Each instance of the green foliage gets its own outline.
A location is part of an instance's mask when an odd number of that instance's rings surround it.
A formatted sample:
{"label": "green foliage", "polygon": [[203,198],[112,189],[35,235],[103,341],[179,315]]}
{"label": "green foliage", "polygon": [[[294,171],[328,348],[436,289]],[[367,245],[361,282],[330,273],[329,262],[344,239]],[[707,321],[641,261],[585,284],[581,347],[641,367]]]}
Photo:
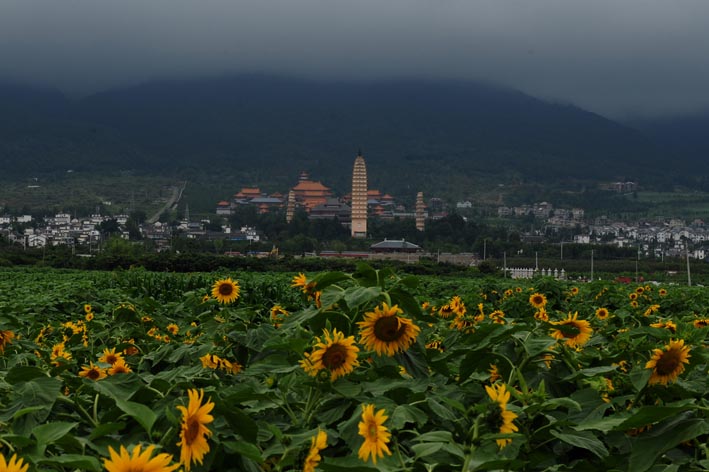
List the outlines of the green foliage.
{"label": "green foliage", "polygon": [[[708,460],[704,446],[708,435],[706,326],[708,301],[703,289],[616,284],[601,281],[575,286],[548,278],[526,283],[495,278],[442,278],[403,276],[392,270],[360,264],[351,271],[311,273],[295,286],[292,274],[234,272],[224,268],[215,273],[156,273],[140,269],[112,272],[0,270],[0,321],[4,350],[0,355],[0,438],[35,468],[98,470],[109,449],[138,443],[157,444],[162,451],[179,458],[180,405],[185,405],[188,388],[200,388],[214,405],[208,456],[193,470],[291,470],[300,468],[318,428],[328,435],[319,470],[380,470],[405,471],[454,470],[665,470],[669,467],[699,471]],[[420,331],[391,358],[365,347],[360,323],[385,304],[397,307]],[[359,342],[359,366],[332,382],[326,366],[323,375],[309,375],[300,364],[334,328]],[[363,440],[357,431],[364,403],[385,411],[393,455],[380,458],[376,468],[356,457]],[[690,350],[685,369],[666,386],[652,383],[647,360],[675,339],[683,339]],[[77,375],[91,362],[106,370],[99,358],[108,348],[122,354],[133,373],[112,375],[96,381]],[[504,408],[514,414],[512,433],[501,433],[486,387],[504,384],[511,395]],[[227,276],[239,281],[240,298],[228,306],[206,297],[215,281]],[[589,340],[574,347],[565,342],[579,331],[556,324],[573,312],[593,330]],[[534,292],[545,295],[547,321],[529,301]],[[71,357],[61,360],[52,355],[60,342]],[[222,360],[211,369],[201,358],[209,354]],[[606,308],[611,316],[599,320],[596,309]],[[446,304],[454,308],[449,316],[438,310]],[[276,304],[285,311],[277,317],[270,312]],[[564,333],[559,341],[549,335],[556,330]],[[657,324],[673,321],[672,330]]]}

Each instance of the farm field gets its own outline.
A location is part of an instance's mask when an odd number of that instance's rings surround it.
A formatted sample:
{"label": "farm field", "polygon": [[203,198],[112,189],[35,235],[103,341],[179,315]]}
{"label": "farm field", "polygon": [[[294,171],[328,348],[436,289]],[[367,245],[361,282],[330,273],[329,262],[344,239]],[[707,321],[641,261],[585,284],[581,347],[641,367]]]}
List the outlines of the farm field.
{"label": "farm field", "polygon": [[704,288],[600,281],[576,285],[547,278],[528,280],[413,277],[360,265],[354,273],[154,273],[140,269],[108,272],[0,268],[0,452],[5,460],[21,460],[32,471],[226,470],[243,471],[466,471],[481,470],[580,471],[686,471],[708,469],[707,339],[709,294]]}

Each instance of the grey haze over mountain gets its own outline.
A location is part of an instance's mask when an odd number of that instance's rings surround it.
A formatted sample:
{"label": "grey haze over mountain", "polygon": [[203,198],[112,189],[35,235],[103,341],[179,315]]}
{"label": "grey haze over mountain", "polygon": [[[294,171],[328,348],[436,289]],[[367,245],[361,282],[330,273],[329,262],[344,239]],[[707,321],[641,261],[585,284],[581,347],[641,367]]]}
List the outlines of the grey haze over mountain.
{"label": "grey haze over mountain", "polygon": [[46,85],[77,96],[158,79],[215,76],[253,72],[326,79],[441,78],[485,80],[510,86],[538,97],[572,104],[614,118],[692,113],[709,108],[709,30],[709,2],[702,0],[577,0],[385,0],[132,0],[110,1],[84,0],[1,0],[0,5],[0,78]]}

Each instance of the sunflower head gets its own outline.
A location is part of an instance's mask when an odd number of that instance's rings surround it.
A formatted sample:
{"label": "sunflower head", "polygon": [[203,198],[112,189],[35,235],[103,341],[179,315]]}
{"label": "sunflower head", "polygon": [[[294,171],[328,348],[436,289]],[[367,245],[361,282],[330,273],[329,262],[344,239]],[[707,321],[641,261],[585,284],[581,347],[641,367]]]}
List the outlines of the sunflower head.
{"label": "sunflower head", "polygon": [[[502,434],[510,434],[518,431],[518,427],[512,422],[518,416],[507,409],[507,404],[510,399],[510,393],[506,388],[505,384],[499,383],[492,386],[485,386],[486,391],[492,403],[489,406],[487,415],[485,417],[485,421],[490,429],[494,432]],[[497,439],[496,441],[499,447],[503,448],[511,443],[512,439]]]}
{"label": "sunflower head", "polygon": [[108,375],[125,374],[131,373],[132,369],[126,364],[125,360],[121,359],[114,363],[107,371]]}
{"label": "sunflower head", "polygon": [[107,376],[106,368],[105,370],[97,366],[91,361],[89,366],[82,366],[82,371],[78,375],[85,378],[95,381],[101,380]]}
{"label": "sunflower head", "polygon": [[311,445],[308,454],[305,459],[303,466],[303,472],[315,472],[316,467],[318,466],[321,460],[320,452],[327,447],[327,432],[318,429],[318,433],[311,439]]}
{"label": "sunflower head", "polygon": [[544,307],[547,303],[547,299],[545,295],[540,293],[535,293],[529,296],[529,303],[535,308],[540,309]]}
{"label": "sunflower head", "polygon": [[141,452],[142,447],[139,443],[133,449],[131,454],[122,444],[118,453],[109,445],[110,458],[104,458],[104,466],[107,471],[112,472],[146,471],[157,472],[172,472],[178,468],[180,464],[169,465],[173,459],[172,454],[162,453],[158,454],[154,457],[151,457],[155,446],[151,445]]}
{"label": "sunflower head", "polygon": [[311,376],[317,376],[320,372],[324,370],[330,373],[330,380],[333,381],[352,372],[355,367],[359,366],[359,362],[357,358],[359,349],[355,344],[354,336],[347,337],[336,329],[333,329],[332,333],[324,329],[322,338],[316,337],[313,352],[305,355],[304,359],[300,363],[302,368]]}
{"label": "sunflower head", "polygon": [[396,305],[389,307],[385,301],[380,307],[376,307],[374,311],[365,313],[364,321],[358,322],[360,329],[360,344],[364,345],[366,349],[373,350],[379,355],[392,356],[398,352],[406,351],[415,341],[420,331],[419,327],[414,324],[409,318],[398,316],[404,312]]}
{"label": "sunflower head", "polygon": [[676,382],[679,376],[685,369],[684,364],[689,364],[690,352],[690,346],[685,346],[683,338],[676,340],[670,340],[669,344],[665,345],[663,349],[655,349],[652,356],[645,366],[648,369],[652,369],[652,373],[648,382],[650,385],[655,384],[659,384],[666,385],[670,383]]}
{"label": "sunflower head", "polygon": [[240,292],[238,281],[234,281],[230,278],[217,280],[214,284],[211,291],[212,295],[219,303],[226,304],[234,302],[239,298]]}
{"label": "sunflower head", "polygon": [[7,462],[4,454],[0,453],[0,471],[7,472],[25,472],[28,470],[29,464],[24,464],[24,460],[22,458],[18,458],[17,454],[13,454]]}
{"label": "sunflower head", "polygon": [[385,410],[381,409],[375,413],[373,404],[363,405],[363,410],[360,423],[358,425],[359,431],[359,435],[363,437],[364,441],[358,452],[358,456],[361,460],[366,462],[371,455],[372,462],[376,465],[377,459],[384,457],[384,453],[391,455],[388,445],[391,434],[388,429],[384,424],[388,418],[385,414]]}
{"label": "sunflower head", "polygon": [[210,449],[207,439],[212,433],[205,425],[213,421],[213,417],[210,413],[214,407],[214,403],[208,400],[203,404],[204,390],[189,389],[188,392],[189,401],[187,406],[178,405],[177,408],[182,414],[182,418],[180,436],[180,441],[176,444],[181,447],[181,454],[180,463],[184,466],[185,471],[189,471],[193,462],[202,464],[204,456],[208,453]]}
{"label": "sunflower head", "polygon": [[550,335],[555,339],[564,341],[567,346],[574,348],[582,346],[590,340],[593,331],[588,320],[578,320],[578,313],[573,314],[569,313],[566,319],[549,323],[558,327],[551,331]]}
{"label": "sunflower head", "polygon": [[15,335],[13,331],[7,330],[0,330],[0,353],[3,353],[6,346],[10,344],[15,337]]}
{"label": "sunflower head", "polygon": [[607,320],[610,315],[610,314],[607,308],[605,308],[601,307],[596,310],[595,315],[599,320]]}
{"label": "sunflower head", "polygon": [[659,295],[664,297],[665,296],[668,294],[667,290],[663,288],[661,288],[658,292]]}

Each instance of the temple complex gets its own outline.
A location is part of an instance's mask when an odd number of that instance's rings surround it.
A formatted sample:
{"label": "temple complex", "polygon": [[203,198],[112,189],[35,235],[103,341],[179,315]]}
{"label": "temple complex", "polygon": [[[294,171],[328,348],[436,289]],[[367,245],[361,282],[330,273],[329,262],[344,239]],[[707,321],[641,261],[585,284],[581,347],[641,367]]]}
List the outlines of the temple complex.
{"label": "temple complex", "polygon": [[303,171],[300,176],[298,184],[291,189],[298,205],[304,207],[309,212],[316,206],[325,204],[332,195],[331,189],[320,182],[310,180],[308,173]]}

